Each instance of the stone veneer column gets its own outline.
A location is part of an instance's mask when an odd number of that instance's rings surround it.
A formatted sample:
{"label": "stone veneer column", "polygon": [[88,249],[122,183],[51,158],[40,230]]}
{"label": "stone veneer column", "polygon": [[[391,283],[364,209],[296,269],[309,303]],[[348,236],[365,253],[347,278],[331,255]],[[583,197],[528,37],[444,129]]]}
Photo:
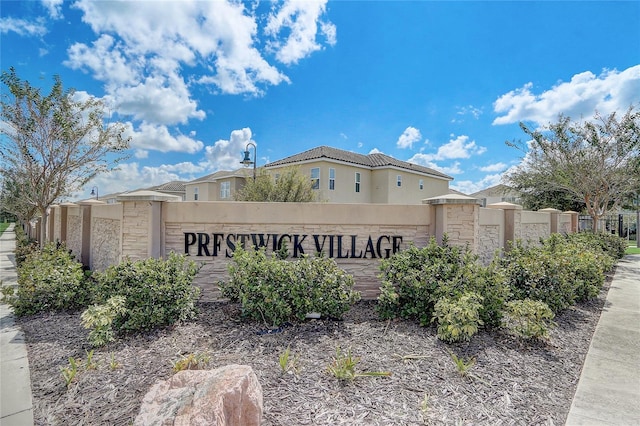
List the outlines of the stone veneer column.
{"label": "stone veneer column", "polygon": [[68,207],[73,207],[77,204],[67,202],[60,205],[60,241],[66,243],[67,239],[68,217]]}
{"label": "stone veneer column", "polygon": [[47,241],[50,242],[54,242],[55,240],[54,234],[55,226],[56,210],[53,205],[47,210],[49,211],[47,219]]}
{"label": "stone veneer column", "polygon": [[545,208],[538,211],[542,212],[546,212],[550,214],[550,232],[551,234],[560,232],[559,231],[559,216],[561,212],[560,210],[552,208]]}
{"label": "stone veneer column", "polygon": [[572,211],[566,211],[563,213],[572,215],[571,216],[571,227],[570,232],[572,233],[576,233],[578,232],[579,214],[578,212]]}
{"label": "stone veneer column", "polygon": [[503,249],[508,250],[510,246],[509,242],[512,242],[520,238],[521,218],[522,206],[506,202],[501,202],[488,205],[487,208],[498,209],[503,210],[504,216],[504,230]]}
{"label": "stone veneer column", "polygon": [[93,205],[98,205],[105,204],[105,202],[97,200],[92,199],[78,202],[81,208],[81,257],[81,262],[86,269],[91,269],[91,217],[92,219],[91,211]]}
{"label": "stone veneer column", "polygon": [[138,191],[118,196],[116,200],[123,204],[122,243],[121,256],[128,256],[134,260],[152,257],[159,258],[164,256],[163,249],[164,235],[162,225],[162,203],[170,201],[181,201],[180,197],[152,191]]}
{"label": "stone veneer column", "polygon": [[448,194],[423,200],[422,203],[434,206],[435,210],[435,236],[438,243],[442,243],[443,237],[446,233],[449,238],[450,243],[454,245],[464,245],[468,244],[471,250],[476,254],[478,249],[479,229],[479,209],[481,204],[480,200],[467,196],[455,194]]}

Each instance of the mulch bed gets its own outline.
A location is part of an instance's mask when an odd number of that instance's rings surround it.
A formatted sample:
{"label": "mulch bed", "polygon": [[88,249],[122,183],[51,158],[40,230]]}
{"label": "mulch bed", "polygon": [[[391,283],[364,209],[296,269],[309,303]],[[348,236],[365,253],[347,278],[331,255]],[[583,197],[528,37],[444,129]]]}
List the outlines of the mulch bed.
{"label": "mulch bed", "polygon": [[[481,332],[465,344],[449,345],[437,340],[434,326],[425,328],[406,320],[381,321],[376,317],[374,301],[360,301],[339,321],[319,319],[286,326],[276,333],[266,333],[263,324],[239,321],[239,306],[224,302],[198,304],[200,313],[196,321],[144,334],[128,336],[94,352],[93,358],[98,364],[96,369],[81,372],[67,389],[60,370],[69,366],[69,357],[87,359],[87,331],[81,325],[79,313],[45,314],[17,319],[26,336],[31,374],[35,420],[37,425],[129,425],[138,413],[143,396],[154,382],[172,376],[173,363],[188,353],[206,353],[210,356],[209,369],[231,364],[246,364],[253,368],[261,384],[264,397],[263,425],[407,425],[430,424],[482,425],[564,425],[591,339],[606,297],[608,281],[597,299],[571,308],[555,318],[558,325],[547,343],[524,342],[497,331]],[[359,371],[390,371],[391,377],[358,377],[353,382],[342,383],[326,372],[338,346],[361,358],[355,369]],[[297,372],[282,373],[278,359],[289,345],[293,357],[298,355]],[[450,354],[477,360],[466,378],[459,374]],[[112,360],[120,364],[113,369]]]}

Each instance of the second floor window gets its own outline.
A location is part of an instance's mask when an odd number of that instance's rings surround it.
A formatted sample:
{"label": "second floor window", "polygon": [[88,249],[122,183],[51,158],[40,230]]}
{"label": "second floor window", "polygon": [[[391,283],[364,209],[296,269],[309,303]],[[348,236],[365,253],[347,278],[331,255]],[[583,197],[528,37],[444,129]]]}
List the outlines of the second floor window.
{"label": "second floor window", "polygon": [[419,182],[419,189],[422,190],[424,189],[424,183],[423,179],[420,179]]}
{"label": "second floor window", "polygon": [[199,189],[198,187],[194,187],[194,201],[198,201],[199,195]]}
{"label": "second floor window", "polygon": [[226,199],[230,198],[230,183],[231,182],[227,181],[225,182],[221,182],[220,187],[220,198],[222,199]]}
{"label": "second floor window", "polygon": [[334,168],[330,168],[329,171],[329,190],[335,190],[335,170]]}
{"label": "second floor window", "polygon": [[356,172],[355,175],[355,192],[358,193],[360,192],[361,176],[359,172]]}
{"label": "second floor window", "polygon": [[311,177],[312,189],[316,190],[319,189],[320,185],[319,186],[320,178],[320,168],[312,168],[311,171]]}
{"label": "second floor window", "polygon": [[401,175],[397,175],[397,186],[400,187],[402,186],[402,177]]}

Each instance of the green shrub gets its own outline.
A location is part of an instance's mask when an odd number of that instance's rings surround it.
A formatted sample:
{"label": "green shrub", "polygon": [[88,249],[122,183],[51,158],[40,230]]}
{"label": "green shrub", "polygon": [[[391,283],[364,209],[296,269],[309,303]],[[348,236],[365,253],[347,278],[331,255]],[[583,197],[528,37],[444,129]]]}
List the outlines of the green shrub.
{"label": "green shrub", "polygon": [[92,294],[92,287],[85,279],[82,266],[69,252],[64,245],[57,247],[52,242],[25,257],[17,271],[18,281],[18,288],[14,296],[9,298],[9,302],[13,306],[15,314],[19,316],[34,314],[40,312],[74,310],[85,307],[91,302]]}
{"label": "green shrub", "polygon": [[515,300],[507,303],[503,320],[503,327],[510,333],[524,339],[530,339],[532,338],[543,339],[548,337],[549,329],[554,326],[553,320],[554,315],[550,308],[543,302],[527,299],[522,300]]}
{"label": "green shrub", "polygon": [[245,250],[240,247],[234,252],[233,260],[228,267],[230,282],[220,284],[221,293],[225,297],[241,303],[244,316],[270,325],[277,326],[288,321],[302,321],[308,313],[315,312],[329,318],[340,318],[360,297],[359,293],[352,290],[354,284],[352,276],[340,269],[332,259],[321,257],[311,257],[305,256],[295,261],[281,260],[275,256],[267,257],[264,250]]}
{"label": "green shrub", "polygon": [[466,292],[475,292],[482,297],[483,303],[480,309],[480,317],[486,325],[499,325],[503,305],[509,296],[508,288],[505,284],[504,277],[497,261],[486,267],[480,264],[477,256],[471,253],[469,249],[449,246],[446,237],[440,246],[433,237],[425,248],[411,247],[395,254],[388,259],[383,259],[380,264],[382,285],[376,309],[382,319],[398,317],[416,319],[424,326],[428,325],[431,321],[436,302],[443,297],[456,299]]}
{"label": "green shrub", "polygon": [[196,314],[195,302],[199,294],[200,289],[192,285],[193,280],[199,269],[195,262],[187,260],[185,256],[172,253],[165,259],[157,259],[151,258],[134,262],[128,259],[121,263],[110,267],[103,272],[97,272],[93,274],[97,287],[97,303],[104,303],[113,296],[122,296],[126,299],[125,313],[115,318],[113,322],[115,329],[121,331],[130,331],[149,330],[159,326],[170,325],[176,322],[193,318]]}
{"label": "green shrub", "polygon": [[580,232],[578,233],[570,234],[569,240],[579,242],[577,241],[583,242],[592,248],[598,247],[600,249],[606,254],[610,256],[616,261],[624,257],[627,246],[627,241],[613,234],[606,233]]}
{"label": "green shrub", "polygon": [[16,266],[20,267],[27,257],[38,250],[38,246],[37,241],[29,238],[26,234],[23,229],[21,225],[16,225],[14,229],[15,229],[16,238],[15,247],[15,256]]}
{"label": "green shrub", "polygon": [[475,293],[471,292],[466,292],[457,299],[446,297],[441,298],[435,305],[433,321],[437,321],[438,326],[437,331],[438,338],[443,341],[453,343],[451,342],[469,341],[471,337],[477,333],[480,325],[484,324],[480,317],[479,312],[482,307],[482,297]]}
{"label": "green shrub", "polygon": [[124,314],[126,311],[125,305],[127,300],[122,296],[113,296],[107,300],[105,304],[101,305],[92,305],[81,314],[82,325],[86,328],[91,330],[88,337],[90,344],[94,346],[103,346],[115,340],[115,334],[113,328],[113,323],[116,318]]}
{"label": "green shrub", "polygon": [[519,241],[507,251],[501,261],[506,275],[507,284],[510,288],[514,299],[532,299],[546,303],[553,312],[558,312],[572,305],[576,299],[576,285],[568,276],[566,272],[570,266],[571,260],[542,246],[534,246],[524,247]]}

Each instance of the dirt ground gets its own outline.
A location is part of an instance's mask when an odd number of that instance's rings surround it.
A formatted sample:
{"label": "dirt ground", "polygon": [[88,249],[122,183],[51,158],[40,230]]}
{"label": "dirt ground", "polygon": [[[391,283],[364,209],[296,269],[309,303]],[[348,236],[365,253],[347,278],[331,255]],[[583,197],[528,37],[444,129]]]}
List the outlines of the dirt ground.
{"label": "dirt ground", "polygon": [[[239,321],[239,306],[224,302],[200,304],[198,320],[148,333],[128,336],[93,352],[95,368],[87,370],[88,333],[80,324],[80,314],[45,314],[17,319],[27,338],[36,425],[129,425],[138,413],[143,396],[154,382],[172,375],[173,363],[188,353],[209,355],[208,369],[230,364],[246,364],[253,368],[261,384],[264,397],[263,425],[538,425],[564,425],[586,354],[606,296],[607,283],[598,299],[571,308],[556,318],[557,325],[547,343],[527,343],[508,336],[497,330],[480,332],[467,344],[447,345],[436,338],[435,326],[425,328],[406,320],[380,321],[374,311],[375,301],[361,301],[340,321],[318,319],[285,326],[277,332],[267,334],[263,324]],[[342,383],[327,372],[338,347],[351,350],[360,360],[356,367],[358,371],[389,371],[391,377],[358,377],[353,382]],[[60,369],[69,366],[69,357],[81,358],[81,370],[67,389]],[[476,359],[466,378],[460,375],[450,353],[465,359]],[[295,368],[283,374],[278,359],[289,345]]]}

